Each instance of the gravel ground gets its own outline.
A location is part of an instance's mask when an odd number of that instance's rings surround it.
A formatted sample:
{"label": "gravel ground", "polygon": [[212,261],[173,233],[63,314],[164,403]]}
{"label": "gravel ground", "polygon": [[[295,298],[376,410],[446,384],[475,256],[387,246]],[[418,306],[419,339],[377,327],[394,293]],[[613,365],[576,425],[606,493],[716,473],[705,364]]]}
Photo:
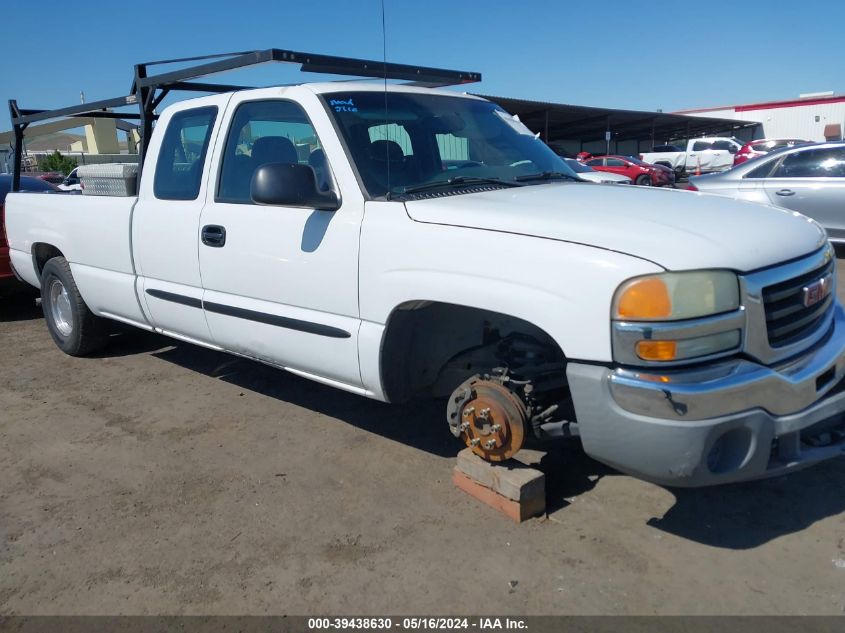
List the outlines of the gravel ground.
{"label": "gravel ground", "polygon": [[103,355],[82,360],[65,356],[56,349],[31,298],[0,298],[0,614],[716,614],[842,614],[845,603],[845,459],[779,479],[703,490],[669,490],[618,474],[585,457],[577,446],[557,446],[544,457],[550,508],[549,516],[517,526],[453,487],[450,476],[458,446],[447,431],[439,405],[396,407],[365,400],[253,363],[141,332],[118,336]]}

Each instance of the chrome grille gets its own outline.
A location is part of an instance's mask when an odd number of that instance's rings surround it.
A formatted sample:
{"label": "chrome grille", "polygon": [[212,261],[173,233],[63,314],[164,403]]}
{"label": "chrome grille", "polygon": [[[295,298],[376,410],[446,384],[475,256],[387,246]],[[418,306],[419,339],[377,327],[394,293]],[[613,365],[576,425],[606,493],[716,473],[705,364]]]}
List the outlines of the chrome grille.
{"label": "chrome grille", "polygon": [[835,288],[831,287],[831,292],[826,298],[809,306],[804,306],[805,289],[827,276],[832,287],[835,278],[834,273],[835,261],[832,260],[809,272],[785,281],[763,288],[763,295],[768,341],[773,348],[785,346],[797,342],[813,333],[822,325],[834,302]]}

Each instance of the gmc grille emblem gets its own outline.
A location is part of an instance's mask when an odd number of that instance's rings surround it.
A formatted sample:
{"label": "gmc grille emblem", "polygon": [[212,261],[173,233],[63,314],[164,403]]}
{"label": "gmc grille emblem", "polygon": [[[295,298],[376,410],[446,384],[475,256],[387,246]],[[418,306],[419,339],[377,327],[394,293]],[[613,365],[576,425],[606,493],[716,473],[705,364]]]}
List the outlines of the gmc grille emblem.
{"label": "gmc grille emblem", "polygon": [[810,307],[822,301],[830,295],[832,291],[832,283],[833,279],[832,272],[803,288],[803,306]]}

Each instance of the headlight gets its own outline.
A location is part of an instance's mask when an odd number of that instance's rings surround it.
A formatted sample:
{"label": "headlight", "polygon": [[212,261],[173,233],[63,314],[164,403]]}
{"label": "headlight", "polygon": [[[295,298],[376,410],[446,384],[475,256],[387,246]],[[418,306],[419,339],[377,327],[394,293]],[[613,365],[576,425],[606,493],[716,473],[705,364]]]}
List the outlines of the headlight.
{"label": "headlight", "polygon": [[613,318],[620,320],[643,321],[659,321],[689,319],[736,310],[739,306],[739,289],[737,276],[733,272],[721,270],[656,274],[633,279],[626,282],[617,290],[613,305]]}
{"label": "headlight", "polygon": [[612,306],[613,353],[615,361],[627,364],[675,364],[690,360],[723,355],[736,352],[741,346],[745,315],[741,308],[738,278],[733,272],[722,270],[660,273],[625,281],[616,291]]}

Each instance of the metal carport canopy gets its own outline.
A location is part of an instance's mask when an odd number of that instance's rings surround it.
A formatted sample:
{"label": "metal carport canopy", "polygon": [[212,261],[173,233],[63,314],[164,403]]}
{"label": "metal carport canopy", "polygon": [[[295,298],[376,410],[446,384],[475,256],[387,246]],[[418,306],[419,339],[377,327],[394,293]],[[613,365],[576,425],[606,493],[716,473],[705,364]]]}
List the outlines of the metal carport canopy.
{"label": "metal carport canopy", "polygon": [[729,133],[739,129],[757,126],[759,122],[720,118],[702,117],[668,113],[605,108],[554,103],[485,95],[476,95],[498,104],[512,114],[518,115],[521,121],[535,133],[539,132],[546,142],[561,140],[578,140],[585,142],[604,140],[606,131],[611,130],[613,141],[642,140],[654,140],[657,144],[677,139],[687,139],[702,136]]}

